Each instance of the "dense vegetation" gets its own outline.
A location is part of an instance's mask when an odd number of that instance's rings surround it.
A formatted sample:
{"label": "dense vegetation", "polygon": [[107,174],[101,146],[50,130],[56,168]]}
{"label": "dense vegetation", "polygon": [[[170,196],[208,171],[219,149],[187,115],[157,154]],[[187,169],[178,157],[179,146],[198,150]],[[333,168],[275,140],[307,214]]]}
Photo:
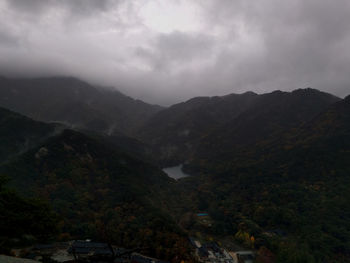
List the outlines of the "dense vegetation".
{"label": "dense vegetation", "polygon": [[[350,164],[350,119],[349,98],[340,101],[335,96],[310,89],[290,93],[278,91],[264,95],[246,94],[239,96],[240,102],[249,99],[240,108],[232,98],[200,98],[176,105],[155,115],[149,122],[142,135],[153,139],[154,146],[160,150],[161,163],[174,163],[185,162],[185,171],[196,176],[181,180],[179,188],[182,192],[183,206],[179,211],[189,217],[179,222],[189,229],[196,227],[195,219],[185,213],[189,211],[208,211],[215,225],[208,229],[198,228],[213,235],[230,235],[247,247],[254,247],[261,250],[261,254],[275,254],[275,259],[279,262],[345,262],[350,252],[350,207],[348,201],[350,197],[347,190],[350,186],[348,162]],[[222,102],[228,99],[234,106],[229,107]],[[215,112],[210,107],[220,111]]]}
{"label": "dense vegetation", "polygon": [[60,223],[61,229],[60,239],[85,238],[92,238],[106,241],[128,248],[143,247],[148,248],[147,253],[162,259],[170,260],[181,254],[184,260],[188,254],[188,245],[184,234],[176,225],[167,212],[166,199],[168,190],[174,182],[157,168],[141,161],[77,132],[66,130],[62,134],[51,138],[40,147],[31,150],[1,167],[1,173],[7,175],[12,178],[11,185],[20,191],[49,201],[62,218]]}
{"label": "dense vegetation", "polygon": [[293,91],[292,93],[277,91],[271,93],[260,95],[250,92],[239,95],[233,94],[221,97],[203,98],[195,98],[183,103],[177,104],[154,115],[139,132],[140,138],[152,145],[162,165],[176,164],[187,161],[195,155],[208,154],[219,150],[236,149],[245,144],[252,144],[270,137],[278,136],[281,131],[295,127],[311,119],[330,105],[340,99],[332,95],[311,89]]}
{"label": "dense vegetation", "polygon": [[310,121],[279,136],[273,137],[252,145],[247,145],[239,152],[223,147],[207,155],[201,155],[203,159],[194,159],[189,168],[201,175],[201,183],[192,190],[190,180],[197,181],[195,177],[188,179],[184,183],[188,192],[195,193],[192,197],[201,209],[207,209],[216,222],[212,230],[217,233],[225,233],[233,235],[248,246],[252,246],[250,237],[254,236],[254,247],[267,247],[275,253],[279,262],[347,262],[350,251],[350,207],[349,203],[350,171],[350,100],[348,98],[333,105]]}
{"label": "dense vegetation", "polygon": [[6,186],[8,179],[2,176],[0,179],[0,212],[1,210],[0,219],[0,253],[8,253],[11,248],[15,246],[32,244],[34,242],[44,242],[56,237],[58,233],[58,216],[52,210],[48,204],[38,199],[27,199],[19,196],[16,192],[9,190]]}
{"label": "dense vegetation", "polygon": [[258,96],[257,94],[250,92],[241,95],[233,94],[221,97],[200,97],[194,98],[182,103],[176,104],[152,116],[139,131],[138,135],[140,139],[152,145],[154,152],[161,164],[167,166],[183,162],[188,159],[191,153],[197,145],[198,139],[212,131],[236,116],[251,106]]}
{"label": "dense vegetation", "polygon": [[[232,236],[246,248],[257,248],[260,262],[349,262],[350,250],[350,166],[350,96],[343,100],[329,94],[310,89],[285,92],[278,91],[261,95],[250,93],[209,98],[195,98],[163,110],[106,90],[98,90],[85,83],[72,79],[52,79],[18,80],[1,79],[0,103],[37,119],[49,121],[62,121],[79,127],[85,134],[71,130],[63,130],[63,126],[41,123],[0,108],[0,175],[10,179],[6,189],[4,178],[0,183],[0,209],[5,212],[0,216],[0,244],[11,248],[14,240],[25,242],[48,240],[56,235],[56,241],[76,238],[92,238],[130,248],[145,247],[145,254],[172,261],[191,260],[186,230],[192,234],[197,231],[213,236]],[[185,163],[184,169],[193,176],[174,182],[151,162],[163,165]],[[195,216],[196,212],[209,212],[211,226],[200,224]],[[137,128],[140,141],[120,134],[124,132],[132,134]],[[107,131],[113,131],[113,136],[106,136]],[[7,187],[17,189],[16,193]]]}
{"label": "dense vegetation", "polygon": [[0,108],[0,140],[1,144],[0,151],[0,163],[4,162],[11,157],[26,151],[32,147],[43,141],[50,136],[52,136],[55,132],[59,130],[59,127],[52,125],[36,122],[30,119],[15,113],[2,108]]}

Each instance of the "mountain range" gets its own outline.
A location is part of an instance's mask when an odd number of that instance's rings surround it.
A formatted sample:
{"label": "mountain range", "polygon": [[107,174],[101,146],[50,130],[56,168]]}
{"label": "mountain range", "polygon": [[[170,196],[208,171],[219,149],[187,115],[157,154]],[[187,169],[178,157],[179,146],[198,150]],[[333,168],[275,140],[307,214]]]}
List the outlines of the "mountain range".
{"label": "mountain range", "polygon": [[[200,232],[213,236],[230,236],[247,248],[255,247],[259,258],[266,251],[273,255],[269,262],[349,262],[350,248],[349,164],[350,160],[350,97],[344,99],[310,88],[288,92],[276,91],[261,95],[251,92],[212,97],[199,97],[165,108],[134,100],[116,91],[99,88],[73,78],[15,79],[1,78],[0,83],[0,106],[7,109],[0,109],[0,155],[2,159],[0,174],[9,177],[8,187],[15,189],[25,198],[36,197],[46,201],[59,216],[59,238],[94,237],[130,247],[149,246],[149,255],[168,260],[193,260],[185,237]],[[190,177],[175,181],[162,172],[161,168],[181,164]],[[197,212],[207,212],[213,222],[211,227],[204,228],[194,219]]]}
{"label": "mountain range", "polygon": [[155,150],[161,161],[167,164],[176,164],[186,162],[198,155],[213,154],[217,151],[232,150],[277,136],[283,131],[296,127],[310,120],[329,106],[340,99],[330,94],[311,89],[306,89],[290,92],[275,91],[271,93],[260,95],[250,92],[238,95],[234,94],[221,97],[211,97],[195,98],[183,103],[177,104],[156,114],[149,119],[139,132],[140,139],[149,142]]}

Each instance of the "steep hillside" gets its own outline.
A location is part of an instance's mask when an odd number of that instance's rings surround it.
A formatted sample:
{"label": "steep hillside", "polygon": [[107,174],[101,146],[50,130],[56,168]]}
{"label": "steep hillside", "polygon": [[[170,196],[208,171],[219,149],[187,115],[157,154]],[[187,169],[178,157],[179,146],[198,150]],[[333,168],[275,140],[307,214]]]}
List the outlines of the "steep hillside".
{"label": "steep hillside", "polygon": [[110,147],[113,147],[134,157],[147,162],[155,164],[156,162],[153,155],[153,149],[147,144],[133,137],[124,135],[120,133],[116,133],[112,135],[103,134],[89,130],[79,130],[90,137],[94,138],[102,143],[110,145]]}
{"label": "steep hillside", "polygon": [[[189,259],[189,249],[185,234],[178,228],[169,212],[169,204],[175,203],[172,199],[176,198],[175,180],[171,179],[158,168],[144,161],[142,144],[132,139],[126,139],[121,135],[110,137],[95,134],[91,137],[76,131],[59,129],[54,125],[39,122],[1,108],[0,113],[1,124],[0,129],[0,150],[3,160],[0,166],[0,206],[7,211],[0,216],[1,226],[9,230],[0,234],[0,242],[11,248],[11,238],[21,238],[27,234],[32,235],[40,241],[45,241],[45,229],[50,225],[53,231],[47,231],[48,237],[52,237],[54,233],[59,233],[58,240],[90,238],[107,241],[128,248],[143,247],[147,249],[144,253],[163,259],[170,260],[176,258]],[[10,191],[2,191],[3,178],[9,178],[9,186],[19,192],[18,196]],[[51,211],[48,205],[32,198],[38,198],[48,203],[60,217],[51,212],[39,219],[43,210]],[[29,227],[26,231],[24,224]],[[22,209],[17,213],[16,209]],[[25,218],[21,218],[25,212]]]}
{"label": "steep hillside", "polygon": [[47,124],[34,121],[28,118],[5,109],[1,108],[0,109],[0,163],[4,162],[10,158],[22,152],[24,152],[42,142],[50,136],[51,136],[61,128],[56,125]]}
{"label": "steep hillside", "polygon": [[[256,144],[264,144],[278,141],[284,136],[289,133],[294,134],[296,129],[308,122],[340,99],[335,96],[312,89],[299,89],[290,93],[278,91],[261,95],[256,99],[254,104],[248,109],[235,118],[229,121],[211,133],[201,139],[195,152],[192,156],[192,160],[203,162],[232,160],[236,154],[240,154],[250,148],[254,149]],[[278,143],[274,145],[278,147]]]}
{"label": "steep hillside", "polygon": [[17,79],[0,78],[0,106],[7,108],[27,116],[36,120],[54,122],[60,122],[73,127],[89,129],[95,131],[111,134],[115,132],[121,132],[126,134],[130,134],[141,125],[150,117],[162,108],[159,106],[151,105],[128,97],[119,92],[101,88],[96,88],[82,81],[72,78],[59,78]]}
{"label": "steep hillside", "polygon": [[39,197],[50,202],[54,209],[62,218],[62,235],[67,238],[95,238],[109,241],[124,247],[148,247],[150,255],[169,260],[178,255],[188,256],[186,239],[167,212],[167,199],[172,198],[170,193],[174,181],[165,175],[162,171],[155,167],[121,152],[110,146],[77,132],[66,130],[61,134],[51,138],[38,148],[33,149],[22,155],[15,160],[0,167],[0,172],[11,178],[10,185],[23,194]]}
{"label": "steep hillside", "polygon": [[203,210],[207,210],[215,221],[211,231],[233,235],[248,246],[267,247],[276,254],[278,262],[326,262],[349,262],[348,257],[350,253],[350,207],[349,203],[350,171],[350,101],[349,97],[336,103],[299,127],[291,130],[282,136],[260,143],[253,144],[239,152],[226,153],[223,159],[206,159],[196,164],[202,166],[199,182],[196,177],[188,178],[182,182],[185,196]]}
{"label": "steep hillside", "polygon": [[221,97],[202,97],[194,98],[185,102],[174,105],[166,109],[161,111],[150,119],[139,131],[139,138],[153,146],[157,156],[163,165],[176,164],[183,162],[188,158],[190,154],[195,148],[199,139],[219,127],[223,124],[234,118],[251,106],[258,96],[257,94],[249,92],[241,95],[233,94]]}
{"label": "steep hillside", "polygon": [[310,89],[302,89],[291,92],[276,91],[268,94],[258,95],[254,93],[234,94],[221,97],[211,97],[195,98],[183,103],[177,104],[160,112],[151,118],[140,131],[140,138],[153,146],[159,157],[162,165],[177,164],[193,159],[210,158],[224,152],[237,151],[240,147],[278,136],[284,131],[298,126],[311,119],[339,99],[333,95]]}

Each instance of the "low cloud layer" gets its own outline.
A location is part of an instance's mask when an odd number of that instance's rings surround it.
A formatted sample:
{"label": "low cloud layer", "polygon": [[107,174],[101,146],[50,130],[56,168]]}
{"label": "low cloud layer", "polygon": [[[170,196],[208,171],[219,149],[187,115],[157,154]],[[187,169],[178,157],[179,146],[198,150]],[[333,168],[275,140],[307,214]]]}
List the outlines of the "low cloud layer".
{"label": "low cloud layer", "polygon": [[112,86],[127,94],[151,102],[166,105],[198,95],[219,95],[244,92],[250,90],[261,93],[278,89],[283,90],[310,87],[330,92],[339,96],[350,94],[350,28],[349,24],[350,4],[348,0],[329,1],[325,0],[292,1],[268,0],[255,1],[237,0],[126,0],[0,0],[0,75],[29,77],[34,76],[66,75],[75,76],[95,84]]}

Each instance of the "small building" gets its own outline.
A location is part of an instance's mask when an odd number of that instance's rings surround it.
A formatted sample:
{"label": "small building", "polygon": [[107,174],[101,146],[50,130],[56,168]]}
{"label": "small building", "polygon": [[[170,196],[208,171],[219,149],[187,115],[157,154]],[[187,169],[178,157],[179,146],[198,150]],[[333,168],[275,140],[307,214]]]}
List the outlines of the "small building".
{"label": "small building", "polygon": [[74,241],[71,245],[68,250],[68,253],[73,255],[75,259],[92,258],[99,258],[104,259],[109,258],[113,258],[114,254],[114,252],[113,248],[109,245],[105,243],[99,243],[88,241],[84,241],[80,240],[78,241]]}
{"label": "small building", "polygon": [[137,253],[133,253],[131,256],[131,263],[168,263],[170,262],[163,261],[153,258],[142,255]]}

